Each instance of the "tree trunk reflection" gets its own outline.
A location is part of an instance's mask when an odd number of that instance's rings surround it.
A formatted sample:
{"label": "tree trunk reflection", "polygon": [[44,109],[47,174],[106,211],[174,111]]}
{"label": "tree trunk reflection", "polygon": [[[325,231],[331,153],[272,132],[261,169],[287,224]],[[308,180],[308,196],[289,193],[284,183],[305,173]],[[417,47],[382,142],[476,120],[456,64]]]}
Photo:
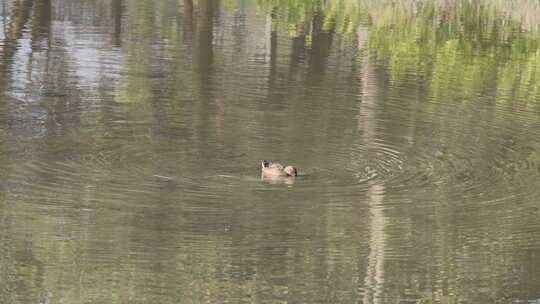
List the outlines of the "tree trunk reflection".
{"label": "tree trunk reflection", "polygon": [[[384,257],[385,243],[384,237],[385,229],[385,218],[383,210],[381,206],[384,200],[384,186],[376,184],[371,184],[367,193],[367,198],[369,206],[370,223],[369,224],[369,251],[364,284],[365,291],[362,303],[381,303],[382,288],[384,281]],[[358,115],[359,129],[362,133],[362,144],[366,146],[367,151],[375,149],[373,143],[377,136],[376,112],[378,92],[378,88],[376,82],[377,77],[374,66],[370,64],[368,56],[366,55],[362,58],[360,74],[362,98]],[[369,37],[369,32],[367,28],[358,28],[358,49],[362,50]]]}

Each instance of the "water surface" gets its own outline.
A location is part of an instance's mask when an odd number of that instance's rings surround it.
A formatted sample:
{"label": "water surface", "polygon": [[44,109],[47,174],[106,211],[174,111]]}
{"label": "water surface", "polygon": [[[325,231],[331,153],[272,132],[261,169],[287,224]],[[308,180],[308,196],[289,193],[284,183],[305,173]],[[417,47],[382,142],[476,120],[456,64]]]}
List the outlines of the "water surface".
{"label": "water surface", "polygon": [[[301,0],[255,1],[7,0],[1,7],[0,65],[0,303],[536,303],[540,297],[540,56],[537,5],[532,0],[516,4],[476,1],[399,3]],[[258,168],[262,158],[297,166],[301,174],[297,179],[263,180]]]}

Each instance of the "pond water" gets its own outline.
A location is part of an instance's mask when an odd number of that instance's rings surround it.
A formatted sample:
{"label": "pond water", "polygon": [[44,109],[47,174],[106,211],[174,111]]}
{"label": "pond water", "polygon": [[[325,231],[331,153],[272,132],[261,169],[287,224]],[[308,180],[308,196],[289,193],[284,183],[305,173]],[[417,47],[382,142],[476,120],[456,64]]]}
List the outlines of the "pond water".
{"label": "pond water", "polygon": [[[0,303],[538,303],[540,296],[540,87],[540,8],[536,2],[468,1],[428,1],[372,2],[296,0],[160,0],[6,0],[1,3],[0,49]],[[297,166],[301,175],[293,179],[261,179],[260,160],[267,159]]]}

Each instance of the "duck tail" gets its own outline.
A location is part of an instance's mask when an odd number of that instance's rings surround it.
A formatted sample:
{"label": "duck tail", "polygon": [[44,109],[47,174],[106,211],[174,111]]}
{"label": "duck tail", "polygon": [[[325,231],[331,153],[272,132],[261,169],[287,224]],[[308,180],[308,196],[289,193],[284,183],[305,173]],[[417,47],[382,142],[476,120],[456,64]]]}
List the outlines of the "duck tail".
{"label": "duck tail", "polygon": [[262,160],[261,162],[262,168],[267,168],[269,166],[270,162],[266,160]]}

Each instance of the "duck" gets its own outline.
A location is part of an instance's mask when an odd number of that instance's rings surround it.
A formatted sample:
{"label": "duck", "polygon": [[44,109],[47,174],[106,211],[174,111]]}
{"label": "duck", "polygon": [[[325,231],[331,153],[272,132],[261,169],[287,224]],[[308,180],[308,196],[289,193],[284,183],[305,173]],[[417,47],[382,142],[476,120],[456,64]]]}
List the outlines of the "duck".
{"label": "duck", "polygon": [[283,167],[281,164],[272,162],[266,160],[262,160],[261,163],[261,168],[262,174],[263,176],[272,177],[296,177],[298,174],[298,169],[292,166],[287,166]]}

